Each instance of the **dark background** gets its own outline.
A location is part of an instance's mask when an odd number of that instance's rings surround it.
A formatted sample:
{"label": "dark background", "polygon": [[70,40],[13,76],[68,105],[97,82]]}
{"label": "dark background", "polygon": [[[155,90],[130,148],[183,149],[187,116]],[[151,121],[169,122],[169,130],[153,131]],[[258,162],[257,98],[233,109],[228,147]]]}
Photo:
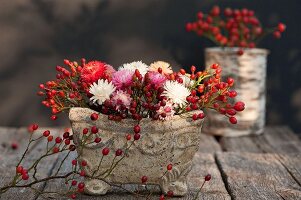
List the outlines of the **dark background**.
{"label": "dark background", "polygon": [[49,119],[49,111],[40,104],[41,99],[34,94],[38,89],[37,84],[55,78],[55,66],[62,64],[63,59],[66,58],[78,60],[83,57],[102,60],[116,67],[125,62],[136,60],[142,60],[148,64],[155,60],[165,60],[176,66],[189,66],[193,64],[202,68],[204,62],[203,49],[213,44],[191,33],[186,33],[184,29],[185,23],[195,19],[195,14],[200,10],[207,12],[215,3],[223,7],[244,8],[254,9],[265,26],[274,26],[280,21],[284,22],[288,27],[281,40],[276,40],[271,36],[263,41],[259,46],[270,49],[271,53],[268,60],[267,94],[267,124],[288,125],[297,132],[301,132],[301,73],[300,42],[301,30],[300,26],[301,4],[299,0],[197,0],[68,0],[12,0],[10,1],[1,1],[0,12],[0,126],[23,126],[33,122],[38,122],[44,126],[68,124],[66,117],[61,116],[64,120],[53,123]]}

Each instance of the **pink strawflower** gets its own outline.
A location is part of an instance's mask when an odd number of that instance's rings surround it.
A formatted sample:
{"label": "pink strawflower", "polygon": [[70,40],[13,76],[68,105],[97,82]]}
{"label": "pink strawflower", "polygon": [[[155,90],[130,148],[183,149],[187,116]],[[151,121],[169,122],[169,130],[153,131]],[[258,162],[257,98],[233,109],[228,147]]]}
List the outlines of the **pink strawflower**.
{"label": "pink strawflower", "polygon": [[167,80],[165,76],[157,72],[149,72],[148,75],[149,75],[150,83],[156,85],[154,86],[158,87],[162,86],[165,82]]}
{"label": "pink strawflower", "polygon": [[[157,114],[159,115],[159,119],[162,120],[168,120],[172,119],[175,113],[174,106],[173,108],[173,103],[171,101],[167,101],[165,106],[161,106],[159,110],[157,110]],[[166,117],[162,117],[162,115],[160,114],[165,113],[166,115]]]}
{"label": "pink strawflower", "polygon": [[122,90],[117,90],[117,91],[113,93],[111,100],[112,104],[117,108],[115,109],[119,111],[122,105],[126,106],[124,107],[128,109],[130,108],[130,106],[132,99],[130,95],[126,92]]}
{"label": "pink strawflower", "polygon": [[112,77],[112,74],[116,72],[116,71],[112,66],[107,64],[106,66],[106,70],[105,73],[108,77]]}
{"label": "pink strawflower", "polygon": [[115,72],[112,76],[112,82],[117,88],[118,89],[123,89],[130,86],[131,85],[133,81],[132,78],[134,73],[135,72],[128,69],[122,69],[120,70]]}

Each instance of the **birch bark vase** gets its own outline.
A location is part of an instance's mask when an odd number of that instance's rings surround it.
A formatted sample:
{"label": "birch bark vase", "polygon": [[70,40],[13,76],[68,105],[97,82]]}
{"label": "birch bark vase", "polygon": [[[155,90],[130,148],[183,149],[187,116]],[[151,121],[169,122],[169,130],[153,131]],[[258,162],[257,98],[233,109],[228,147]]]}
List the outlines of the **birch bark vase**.
{"label": "birch bark vase", "polygon": [[205,126],[204,131],[209,134],[232,137],[247,135],[258,135],[263,133],[265,125],[266,82],[266,74],[268,50],[255,48],[253,49],[244,49],[244,52],[242,56],[237,55],[238,48],[227,48],[214,47],[214,48],[205,48],[205,63],[208,68],[214,63],[219,64],[223,69],[222,76],[226,78],[230,76],[235,79],[234,89],[238,92],[239,96],[235,101],[243,101],[245,104],[245,111],[237,113],[238,124],[233,125],[228,122],[225,117],[211,111],[207,111],[207,119],[203,126]]}
{"label": "birch bark vase", "polygon": [[[103,115],[99,113],[99,117],[96,121],[92,121],[89,116],[96,111],[86,108],[70,108],[69,117],[71,123],[75,145],[78,147],[83,136],[82,132],[84,128],[90,128],[95,125],[99,130],[98,137],[101,137],[101,142],[97,144],[92,142],[84,146],[81,151],[78,150],[79,161],[85,160],[88,164],[83,169],[88,176],[99,177],[106,181],[95,178],[89,179],[85,178],[85,192],[92,195],[103,195],[111,188],[109,183],[116,184],[141,184],[141,176],[148,176],[147,184],[155,184],[159,185],[165,194],[170,190],[177,196],[183,196],[188,192],[187,183],[187,176],[192,168],[192,161],[195,154],[198,150],[201,138],[202,120],[192,121],[191,114],[177,115],[172,119],[168,121],[155,121],[149,118],[141,120],[139,124],[141,128],[141,138],[133,143],[125,154],[115,158],[115,151],[118,149],[126,149],[126,146],[134,140],[128,142],[124,136],[128,133],[133,133],[133,127],[138,123],[131,119],[125,119],[119,122],[109,120],[107,115]],[[102,149],[109,146],[110,150],[109,155],[102,157]],[[110,174],[103,175],[107,170],[111,169],[112,164],[119,162]],[[166,166],[171,163],[174,165],[171,171],[167,171]],[[88,141],[93,141],[98,134],[92,134]]]}

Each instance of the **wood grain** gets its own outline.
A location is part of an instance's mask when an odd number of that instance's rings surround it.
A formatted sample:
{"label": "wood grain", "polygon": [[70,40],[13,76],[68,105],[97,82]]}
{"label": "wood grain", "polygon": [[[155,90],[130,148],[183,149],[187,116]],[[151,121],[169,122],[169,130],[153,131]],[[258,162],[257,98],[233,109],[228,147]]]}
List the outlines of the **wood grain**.
{"label": "wood grain", "polygon": [[[216,157],[225,183],[228,190],[230,192],[233,199],[246,199],[250,200],[265,199],[271,199],[275,200],[280,199],[292,199],[299,200],[301,196],[301,188],[300,186],[276,157],[275,154],[263,154],[241,153],[230,152],[228,153],[217,153]],[[300,164],[300,160],[295,161]]]}
{"label": "wood grain", "polygon": [[220,141],[221,146],[224,151],[239,152],[263,153],[292,153],[301,152],[301,141],[296,134],[295,134],[287,127],[280,126],[278,127],[266,127],[264,134],[257,136],[248,136],[233,138],[229,138],[223,137]]}

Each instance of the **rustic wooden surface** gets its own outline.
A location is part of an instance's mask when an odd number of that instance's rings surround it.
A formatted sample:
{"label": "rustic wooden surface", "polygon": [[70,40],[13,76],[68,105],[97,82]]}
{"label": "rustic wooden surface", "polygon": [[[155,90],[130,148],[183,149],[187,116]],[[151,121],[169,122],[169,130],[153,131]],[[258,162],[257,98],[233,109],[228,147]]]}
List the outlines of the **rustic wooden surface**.
{"label": "rustic wooden surface", "polygon": [[[203,135],[199,150],[194,159],[194,166],[189,176],[189,193],[186,197],[173,199],[193,199],[198,188],[201,184],[205,175],[209,173],[212,175],[212,180],[206,184],[197,199],[211,200],[250,199],[297,199],[301,199],[301,143],[300,138],[296,135],[287,127],[268,127],[263,135],[257,136],[248,136],[237,138],[217,138],[207,135]],[[0,127],[0,187],[10,181],[17,162],[27,145],[28,135],[26,128],[14,128]],[[14,200],[26,199],[31,200],[41,200],[51,196],[43,196],[28,189],[12,189],[0,197],[1,200],[11,199]],[[107,195],[99,197],[81,195],[78,199],[91,200],[101,199],[106,200],[144,199],[124,192],[117,188],[113,188]],[[37,176],[43,177],[57,169],[63,156],[54,156],[45,160],[39,168],[41,173]],[[53,181],[45,184],[41,184],[37,187],[45,191],[64,190],[66,187],[64,181]],[[29,162],[38,157],[40,153],[43,149],[44,143],[39,143],[30,148],[29,153]],[[148,199],[159,199],[160,191],[159,187],[153,186],[152,189],[156,192]],[[12,142],[16,142],[20,145],[17,150],[12,150],[10,146]],[[51,133],[58,134],[63,133],[62,129],[51,129]],[[66,162],[63,170],[70,170],[70,162]],[[127,189],[134,189],[140,187],[136,185],[127,185]],[[72,155],[67,159],[71,160],[75,155]],[[41,128],[40,132],[46,129]]]}

